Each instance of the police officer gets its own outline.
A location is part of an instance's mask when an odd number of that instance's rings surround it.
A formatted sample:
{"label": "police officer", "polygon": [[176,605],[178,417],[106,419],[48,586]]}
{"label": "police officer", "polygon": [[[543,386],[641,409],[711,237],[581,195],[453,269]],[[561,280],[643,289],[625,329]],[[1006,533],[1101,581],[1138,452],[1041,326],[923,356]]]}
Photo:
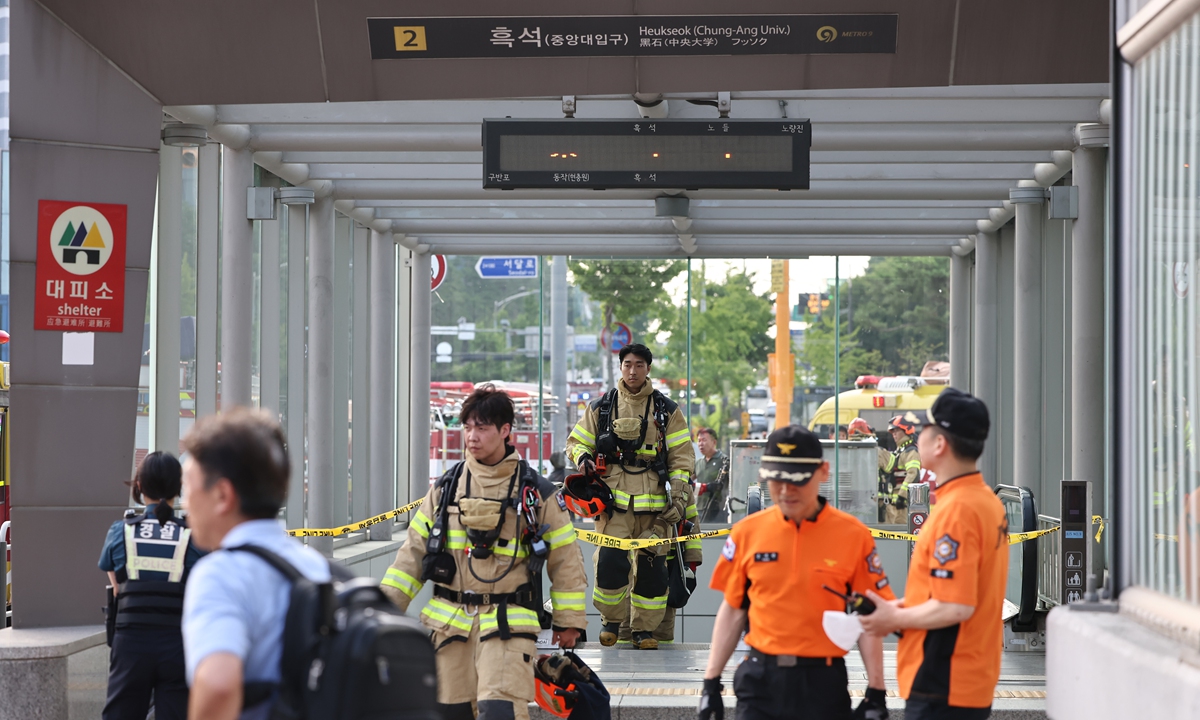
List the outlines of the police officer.
{"label": "police officer", "polygon": [[891,454],[884,469],[884,476],[889,482],[884,522],[891,524],[908,524],[908,484],[918,482],[921,466],[921,460],[915,443],[917,428],[915,424],[901,416],[895,416],[889,423],[888,429],[897,447]]}
{"label": "police officer", "polygon": [[[685,518],[687,503],[685,486],[694,472],[694,453],[685,417],[678,406],[652,387],[648,377],[654,357],[644,344],[629,344],[620,351],[621,380],[585,411],[567,441],[567,453],[582,472],[602,467],[604,480],[613,492],[613,512],[596,516],[597,532],[622,539],[670,538],[676,525]],[[601,645],[610,646],[617,642],[621,623],[629,617],[634,648],[658,649],[653,634],[665,615],[667,596],[666,556],[669,543],[631,553],[621,549],[602,547],[596,552],[596,584],[592,599],[602,618]]]}
{"label": "police officer", "polygon": [[[437,697],[446,720],[492,720],[528,720],[528,702],[535,700],[536,639],[542,627],[553,627],[555,641],[563,648],[572,648],[586,624],[586,574],[572,521],[556,488],[530,468],[510,444],[515,408],[509,395],[486,384],[465,399],[460,415],[465,434],[467,458],[450,469],[430,490],[408,528],[407,539],[382,581],[382,590],[401,608],[405,610],[426,581],[434,582],[433,595],[421,613],[422,623],[432,631],[439,679]],[[542,567],[551,580],[552,621],[543,618]]]}
{"label": "police officer", "polygon": [[713,429],[705,427],[697,430],[697,441],[701,457],[697,460],[696,473],[696,483],[703,510],[701,516],[705,523],[718,522],[725,505],[728,487],[729,456],[719,449],[716,433]]}
{"label": "police officer", "polygon": [[825,629],[846,622],[844,595],[873,591],[890,598],[892,594],[870,531],[859,520],[829,505],[818,491],[830,474],[819,439],[805,428],[791,425],[771,432],[760,464],[759,479],[768,483],[774,506],[735,523],[714,570],[711,587],[724,595],[714,626],[698,720],[723,719],[721,675],[749,618],[749,630],[744,639],[751,649],[734,676],[738,720],[795,718],[805,720],[886,719],[882,638],[863,634],[857,641],[869,677],[866,697],[852,715],[844,656],[855,640]]}
{"label": "police officer", "polygon": [[133,501],[147,505],[143,513],[128,510],[124,519],[111,525],[99,561],[99,568],[108,573],[116,599],[108,608],[112,636],[107,699],[102,716],[105,720],[141,719],[147,716],[152,693],[158,720],[186,719],[189,692],[186,684],[181,622],[185,584],[191,568],[203,554],[193,546],[185,521],[174,514],[172,507],[181,490],[181,465],[170,453],[154,452],[147,455],[136,473],[131,490]]}

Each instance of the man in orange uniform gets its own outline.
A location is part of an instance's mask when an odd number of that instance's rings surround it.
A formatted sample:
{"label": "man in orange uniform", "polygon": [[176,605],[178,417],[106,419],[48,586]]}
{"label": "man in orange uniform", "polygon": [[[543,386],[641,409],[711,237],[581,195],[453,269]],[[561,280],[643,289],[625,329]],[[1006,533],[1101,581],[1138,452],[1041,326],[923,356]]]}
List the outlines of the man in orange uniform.
{"label": "man in orange uniform", "polygon": [[990,427],[985,403],[952,387],[943,391],[928,412],[908,413],[909,420],[923,426],[918,442],[922,466],[937,474],[936,502],[915,546],[909,568],[905,598],[888,602],[877,596],[870,596],[880,607],[862,621],[865,630],[878,636],[903,629],[898,649],[898,679],[902,695],[907,699],[905,720],[982,720],[988,717],[1000,671],[1003,633],[1001,614],[1008,569],[1007,517],[1003,507],[976,467]]}
{"label": "man in orange uniform", "polygon": [[[737,645],[748,615],[750,622],[745,640],[751,649],[734,676],[738,720],[850,720],[852,715],[844,657],[847,651],[828,637],[823,624],[825,612],[845,613],[845,602],[825,587],[844,594],[874,591],[890,598],[892,594],[870,531],[859,520],[831,506],[817,493],[830,474],[819,439],[807,429],[791,425],[771,432],[760,466],[759,479],[767,482],[775,505],[735,523],[715,570],[710,586],[725,595],[715,622],[698,720],[723,720],[720,675]],[[887,718],[881,638],[864,634],[858,640],[868,677],[867,696],[852,717],[873,720]]]}

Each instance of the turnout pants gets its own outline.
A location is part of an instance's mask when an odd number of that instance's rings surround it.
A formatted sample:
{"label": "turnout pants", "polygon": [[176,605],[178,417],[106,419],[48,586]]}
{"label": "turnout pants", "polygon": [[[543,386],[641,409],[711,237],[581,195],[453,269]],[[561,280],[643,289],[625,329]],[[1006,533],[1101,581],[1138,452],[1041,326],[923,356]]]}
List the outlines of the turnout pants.
{"label": "turnout pants", "polygon": [[[602,547],[595,554],[595,588],[593,592],[593,605],[599,610],[604,624],[613,623],[622,624],[628,620],[632,633],[655,631],[662,621],[667,607],[667,584],[666,551],[668,547],[664,545],[656,550],[632,551]],[[636,515],[631,512],[615,512],[612,517],[596,524],[598,532],[619,538],[637,538],[654,525],[655,515]]]}
{"label": "turnout pants", "polygon": [[907,508],[901,509],[892,504],[885,504],[885,516],[884,521],[889,524],[899,524],[908,525],[909,515]]}
{"label": "turnout pants", "polygon": [[851,720],[852,714],[845,663],[842,658],[791,658],[797,664],[790,666],[780,666],[777,658],[752,651],[738,667],[734,679],[734,688],[737,699],[736,720]]}
{"label": "turnout pants", "polygon": [[432,638],[435,646],[438,681],[438,698],[444,720],[474,720],[477,711],[479,720],[529,720],[528,703],[535,699],[534,663],[537,653],[535,639],[516,637],[506,640],[493,638],[480,642],[479,637],[479,620],[477,615],[469,637],[454,637],[435,631]]}
{"label": "turnout pants", "polygon": [[158,720],[187,720],[188,690],[186,683],[182,635],[180,629],[141,627],[119,628],[114,636],[111,650],[107,698],[102,714],[103,720],[124,720],[146,718],[153,693],[155,716]]}

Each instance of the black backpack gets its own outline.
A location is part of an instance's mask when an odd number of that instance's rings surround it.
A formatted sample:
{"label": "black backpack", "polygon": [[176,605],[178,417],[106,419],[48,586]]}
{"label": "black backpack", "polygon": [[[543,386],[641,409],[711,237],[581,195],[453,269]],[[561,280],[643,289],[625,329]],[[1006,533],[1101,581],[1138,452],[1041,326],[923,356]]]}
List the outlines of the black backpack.
{"label": "black backpack", "polygon": [[258,546],[244,545],[228,549],[252,553],[268,563],[292,583],[289,607],[284,625],[280,683],[245,683],[244,707],[248,708],[270,699],[277,692],[269,717],[273,720],[322,720],[368,718],[372,720],[440,720],[437,704],[437,683],[434,650],[426,630],[391,603],[372,579],[354,577],[338,565],[329,565],[335,579],[325,584],[310,581],[279,555]]}

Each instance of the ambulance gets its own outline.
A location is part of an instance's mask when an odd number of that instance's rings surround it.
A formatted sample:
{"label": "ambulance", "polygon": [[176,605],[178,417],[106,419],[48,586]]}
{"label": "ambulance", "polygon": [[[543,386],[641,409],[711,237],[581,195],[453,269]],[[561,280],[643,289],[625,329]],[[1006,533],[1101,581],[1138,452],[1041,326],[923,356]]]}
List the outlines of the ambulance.
{"label": "ambulance", "polygon": [[839,393],[835,421],[835,398],[829,398],[822,403],[807,426],[820,438],[831,438],[835,426],[848,426],[853,419],[861,417],[876,431],[880,445],[889,449],[895,448],[886,428],[890,419],[909,410],[928,410],[938,395],[948,385],[948,378],[907,376],[881,377],[870,375],[857,377],[854,390]]}

